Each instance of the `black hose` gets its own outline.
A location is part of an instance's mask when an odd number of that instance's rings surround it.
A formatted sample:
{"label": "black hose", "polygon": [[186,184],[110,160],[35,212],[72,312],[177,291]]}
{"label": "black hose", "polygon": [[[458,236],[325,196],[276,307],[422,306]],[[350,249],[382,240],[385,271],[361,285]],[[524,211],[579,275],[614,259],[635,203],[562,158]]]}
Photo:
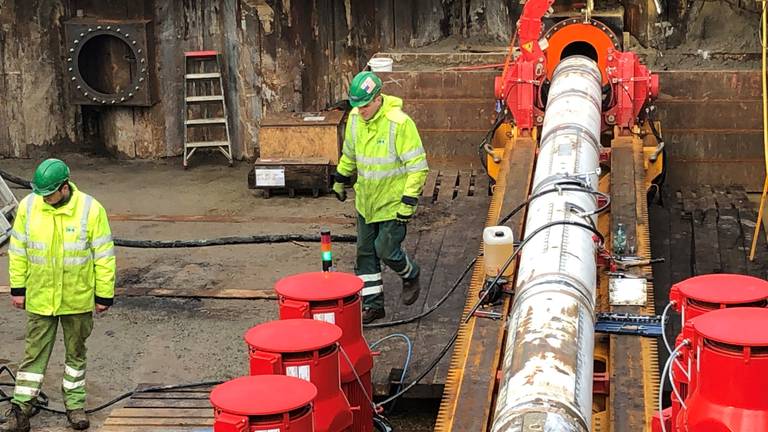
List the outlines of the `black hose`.
{"label": "black hose", "polygon": [[[247,244],[268,244],[294,242],[320,242],[320,234],[275,234],[273,235],[233,236],[210,239],[190,240],[140,240],[114,239],[114,244],[117,246],[133,248],[189,248],[228,245]],[[355,243],[357,239],[356,235],[332,235],[332,241],[340,243]]]}
{"label": "black hose", "polygon": [[16,176],[5,171],[0,169],[0,176],[9,182],[13,183],[22,187],[26,189],[32,189],[31,182],[22,178]]}
{"label": "black hose", "polygon": [[486,174],[490,176],[487,164],[485,147],[492,139],[496,131],[500,126],[502,124],[507,112],[506,109],[501,109],[503,110],[499,111],[495,120],[490,129],[488,130],[478,146],[478,151],[481,165],[486,170]]}
{"label": "black hose", "polygon": [[461,283],[464,278],[474,266],[481,255],[478,255],[469,263],[460,276],[454,283],[450,289],[432,306],[425,311],[414,316],[394,321],[368,324],[363,325],[364,328],[383,328],[406,324],[419,320],[427,316],[439,308],[451,295]]}
{"label": "black hose", "polygon": [[[137,394],[155,392],[161,392],[175,390],[198,387],[219,385],[225,381],[209,381],[205,382],[186,384],[159,386],[136,390],[124,393],[113,399],[94,408],[85,410],[86,414],[91,414],[100,411],[113,405],[127,398]],[[66,414],[66,411],[51,408],[37,403],[33,403],[33,407],[40,410],[57,414]],[[3,370],[7,370],[12,377],[14,376],[6,366],[0,366],[0,374]],[[12,397],[1,397],[0,402],[6,402],[12,400]],[[13,386],[13,383],[2,383],[3,386]],[[46,404],[48,399],[41,391],[41,396],[43,396]]]}

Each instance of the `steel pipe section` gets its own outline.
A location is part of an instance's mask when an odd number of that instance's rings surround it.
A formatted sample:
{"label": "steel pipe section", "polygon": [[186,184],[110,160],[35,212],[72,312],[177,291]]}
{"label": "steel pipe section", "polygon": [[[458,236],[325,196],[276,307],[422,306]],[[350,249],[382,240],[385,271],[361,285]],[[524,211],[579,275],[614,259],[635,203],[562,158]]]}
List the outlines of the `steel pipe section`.
{"label": "steel pipe section", "polygon": [[[562,224],[550,227],[536,234],[524,247],[521,254],[515,297],[510,316],[502,368],[503,375],[497,400],[492,432],[589,432],[591,423],[594,333],[594,314],[596,291],[596,243],[592,232],[582,227]],[[533,185],[533,194],[563,185],[577,185],[587,190],[598,190],[601,121],[601,75],[596,63],[587,57],[572,56],[563,60],[554,72],[542,129],[542,136]],[[525,238],[545,224],[557,221],[571,221],[595,225],[598,205],[595,195],[576,191],[544,194],[530,203],[526,223]]]}

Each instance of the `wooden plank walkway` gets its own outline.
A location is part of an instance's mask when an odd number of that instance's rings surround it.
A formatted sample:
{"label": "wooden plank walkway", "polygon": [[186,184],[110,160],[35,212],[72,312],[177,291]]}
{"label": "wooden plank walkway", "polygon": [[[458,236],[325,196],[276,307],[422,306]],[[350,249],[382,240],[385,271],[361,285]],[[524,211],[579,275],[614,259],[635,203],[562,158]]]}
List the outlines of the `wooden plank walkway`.
{"label": "wooden plank walkway", "polygon": [[[428,179],[416,218],[408,226],[408,236],[404,245],[407,252],[421,267],[421,296],[414,305],[404,306],[401,302],[401,283],[398,276],[388,269],[384,270],[385,301],[387,317],[379,322],[398,320],[414,316],[429,309],[441,299],[479,251],[490,199],[488,195],[488,178],[483,172],[466,170],[434,170]],[[409,382],[430,364],[457,328],[464,305],[470,278],[469,273],[461,284],[439,309],[420,321],[394,327],[364,330],[369,343],[390,334],[401,333],[409,337],[413,343],[413,353],[405,383]],[[404,342],[393,339],[378,347],[382,354],[375,359],[373,382],[376,395],[385,396],[395,387],[406,358]],[[408,393],[409,398],[439,398],[442,394],[450,358],[449,352],[436,368]]]}
{"label": "wooden plank walkway", "polygon": [[[163,392],[140,393],[131,397],[123,407],[114,409],[101,428],[100,432],[211,432],[213,424],[213,409],[209,401],[210,386],[200,388]],[[138,390],[154,386],[155,384],[142,384],[137,387]]]}

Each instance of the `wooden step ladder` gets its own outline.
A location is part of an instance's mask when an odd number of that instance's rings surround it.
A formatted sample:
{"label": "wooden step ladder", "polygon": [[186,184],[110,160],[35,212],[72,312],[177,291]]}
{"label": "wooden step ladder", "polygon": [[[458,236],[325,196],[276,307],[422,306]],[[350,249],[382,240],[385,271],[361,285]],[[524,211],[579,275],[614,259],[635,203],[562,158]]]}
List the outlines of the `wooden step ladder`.
{"label": "wooden step ladder", "polygon": [[18,201],[9,187],[2,177],[0,177],[0,244],[4,244],[8,240],[12,226],[12,222],[15,217],[18,206]]}
{"label": "wooden step ladder", "polygon": [[233,163],[227,111],[223,87],[220,59],[220,53],[213,50],[185,52],[185,115],[183,167],[187,169],[189,158],[200,148],[216,148],[227,158],[230,167]]}

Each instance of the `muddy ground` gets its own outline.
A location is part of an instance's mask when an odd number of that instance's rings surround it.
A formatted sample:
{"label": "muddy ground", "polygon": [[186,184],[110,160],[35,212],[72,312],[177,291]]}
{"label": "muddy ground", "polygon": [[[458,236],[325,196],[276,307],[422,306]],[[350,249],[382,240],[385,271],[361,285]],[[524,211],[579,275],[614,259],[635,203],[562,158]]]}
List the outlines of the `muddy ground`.
{"label": "muddy ground", "polygon": [[[354,211],[352,202],[340,203],[333,197],[259,198],[247,189],[248,164],[240,163],[231,169],[219,159],[197,159],[193,167],[184,172],[178,159],[155,161],[117,161],[110,159],[68,155],[62,157],[71,164],[73,180],[77,186],[97,198],[116,219],[143,219],[114,221],[110,224],[117,239],[195,239],[237,235],[285,233],[317,233],[321,227],[330,227],[334,233],[354,233]],[[96,318],[94,333],[88,341],[89,353],[88,378],[89,406],[95,406],[142,383],[181,383],[226,379],[247,373],[247,355],[242,337],[243,333],[255,324],[276,318],[276,304],[269,300],[182,299],[150,297],[119,297],[110,312]],[[319,246],[314,244],[287,243],[278,245],[245,245],[171,250],[118,248],[118,287],[232,289],[270,289],[279,278],[294,273],[319,269]],[[24,314],[10,307],[7,293],[0,296],[0,364],[8,364],[15,370],[23,354]],[[430,430],[437,406],[410,407],[403,402],[394,418],[399,431]],[[60,334],[43,386],[55,406],[60,406],[59,386],[63,368],[63,345]],[[51,432],[67,430],[65,417],[41,414],[33,419],[33,427]],[[0,168],[22,177],[30,178],[37,160],[2,160]],[[340,271],[351,271],[353,267],[354,245],[334,244],[334,257]],[[158,215],[221,217],[230,222],[158,222]],[[0,285],[8,285],[7,258],[2,248]],[[94,427],[104,421],[110,411],[106,410],[92,416]],[[16,188],[17,197],[21,198],[28,192]]]}

